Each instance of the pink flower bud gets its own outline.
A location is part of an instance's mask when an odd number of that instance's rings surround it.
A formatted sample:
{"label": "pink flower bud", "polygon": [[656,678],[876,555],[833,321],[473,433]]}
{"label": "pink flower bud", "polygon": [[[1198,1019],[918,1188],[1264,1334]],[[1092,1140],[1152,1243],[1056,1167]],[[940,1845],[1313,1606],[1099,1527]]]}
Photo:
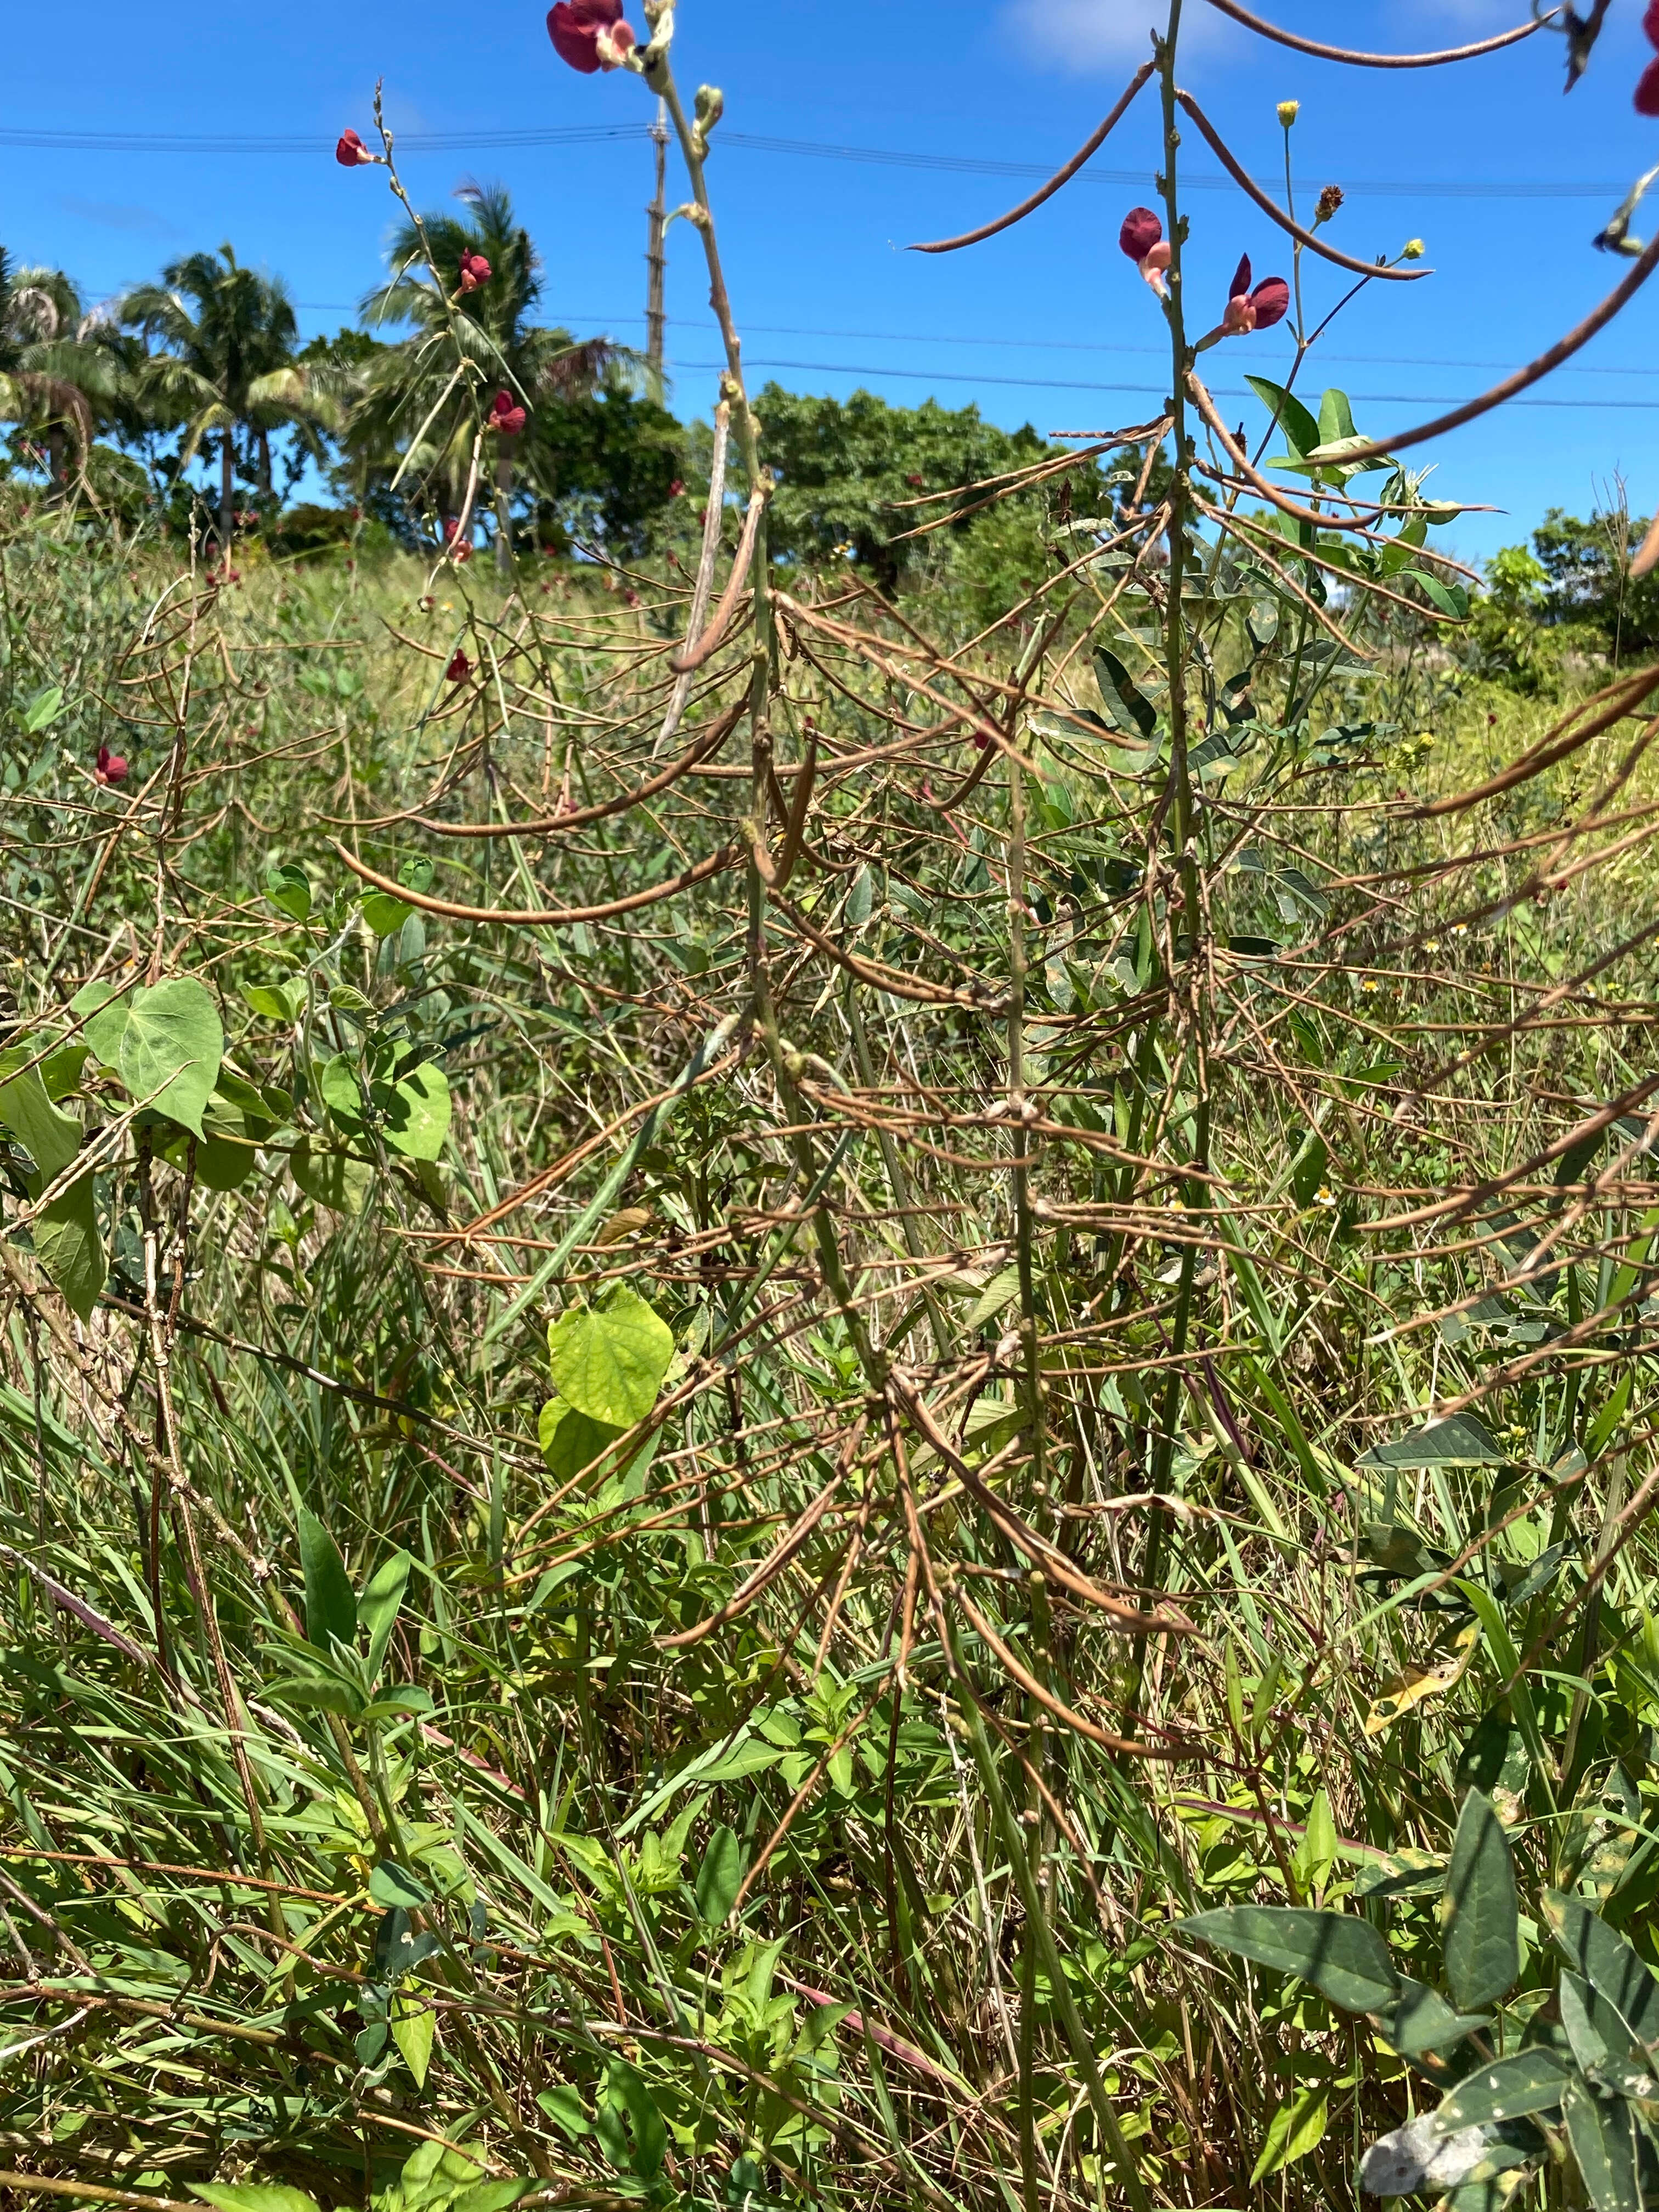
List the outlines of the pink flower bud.
{"label": "pink flower bud", "polygon": [[618,67],[636,43],[634,31],[623,19],[623,0],[556,0],[546,18],[550,37],[558,57],[583,75]]}
{"label": "pink flower bud", "polygon": [[94,780],[100,785],[119,785],[126,781],[130,772],[129,763],[124,756],[112,752],[106,744],[100,744],[97,752],[94,769]]}
{"label": "pink flower bud", "polygon": [[514,402],[510,392],[503,390],[496,393],[488,426],[503,435],[516,435],[524,430],[526,419],[526,410]]}
{"label": "pink flower bud", "polygon": [[1220,329],[1221,336],[1241,335],[1271,327],[1285,317],[1290,304],[1290,289],[1285,278],[1268,278],[1251,290],[1252,267],[1248,255],[1242,258],[1229,289],[1229,295]]}
{"label": "pink flower bud", "polygon": [[459,270],[459,289],[464,294],[469,294],[488,282],[492,273],[489,261],[481,255],[468,251],[462,255]]}
{"label": "pink flower bud", "polygon": [[341,166],[350,167],[374,163],[376,158],[369,150],[354,129],[347,129],[337,143],[335,158]]}
{"label": "pink flower bud", "polygon": [[1138,265],[1143,264],[1152,249],[1163,240],[1163,225],[1156,212],[1144,207],[1131,209],[1121,225],[1119,240],[1121,250]]}

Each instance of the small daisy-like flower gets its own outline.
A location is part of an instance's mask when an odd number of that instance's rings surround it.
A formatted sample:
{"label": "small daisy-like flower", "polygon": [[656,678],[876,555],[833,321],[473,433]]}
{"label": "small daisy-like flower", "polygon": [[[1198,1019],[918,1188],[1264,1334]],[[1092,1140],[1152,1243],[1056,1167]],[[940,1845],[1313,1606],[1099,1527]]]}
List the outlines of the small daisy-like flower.
{"label": "small daisy-like flower", "polygon": [[1425,941],[1424,950],[1429,953],[1437,953],[1440,949],[1440,941],[1438,938],[1432,938]]}
{"label": "small daisy-like flower", "polygon": [[1322,1182],[1316,1194],[1316,1204],[1322,1207],[1331,1208],[1334,1207],[1337,1202],[1335,1193],[1328,1184]]}
{"label": "small daisy-like flower", "polygon": [[1453,925],[1450,933],[1454,937],[1462,937],[1468,933],[1468,925],[1463,921]]}
{"label": "small daisy-like flower", "polygon": [[1369,977],[1363,980],[1359,987],[1363,994],[1375,994],[1382,988],[1379,980]]}

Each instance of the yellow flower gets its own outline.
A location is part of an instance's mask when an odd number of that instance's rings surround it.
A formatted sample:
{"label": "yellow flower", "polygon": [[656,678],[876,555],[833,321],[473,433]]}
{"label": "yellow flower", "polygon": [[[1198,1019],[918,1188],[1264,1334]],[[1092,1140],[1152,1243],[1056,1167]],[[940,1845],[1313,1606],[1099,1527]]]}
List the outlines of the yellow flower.
{"label": "yellow flower", "polygon": [[1403,258],[1414,261],[1422,258],[1426,250],[1425,243],[1422,240],[1415,238],[1407,241],[1403,250]]}
{"label": "yellow flower", "polygon": [[1283,127],[1288,130],[1296,122],[1299,111],[1299,102],[1295,100],[1285,100],[1277,104],[1277,117]]}

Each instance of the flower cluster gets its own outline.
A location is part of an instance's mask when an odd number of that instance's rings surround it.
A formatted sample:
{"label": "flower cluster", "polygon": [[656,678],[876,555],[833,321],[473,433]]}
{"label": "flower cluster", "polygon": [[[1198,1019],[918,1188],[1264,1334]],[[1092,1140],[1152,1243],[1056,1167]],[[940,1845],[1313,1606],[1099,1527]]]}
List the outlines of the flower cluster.
{"label": "flower cluster", "polygon": [[[1649,118],[1659,118],[1659,58],[1648,64],[1638,82],[1634,95],[1634,105],[1638,112]],[[1659,0],[1650,0],[1643,17],[1643,29],[1651,45],[1659,50]]]}
{"label": "flower cluster", "polygon": [[[1211,336],[1210,343],[1221,337],[1244,334],[1272,326],[1284,318],[1290,306],[1290,288],[1283,277],[1267,277],[1252,289],[1252,268],[1247,255],[1242,258],[1231,282],[1223,321]],[[1159,216],[1149,208],[1133,208],[1120,228],[1120,249],[1135,264],[1144,279],[1160,297],[1167,296],[1166,274],[1172,257]]]}
{"label": "flower cluster", "polygon": [[546,18],[550,38],[559,58],[584,75],[622,66],[637,43],[633,29],[623,18],[623,0],[556,0]]}
{"label": "flower cluster", "polygon": [[459,289],[463,295],[470,294],[489,281],[492,273],[490,263],[483,255],[469,251],[462,254],[459,275]]}
{"label": "flower cluster", "polygon": [[505,435],[516,435],[523,431],[526,420],[526,412],[524,407],[516,404],[510,392],[501,389],[495,396],[486,427]]}

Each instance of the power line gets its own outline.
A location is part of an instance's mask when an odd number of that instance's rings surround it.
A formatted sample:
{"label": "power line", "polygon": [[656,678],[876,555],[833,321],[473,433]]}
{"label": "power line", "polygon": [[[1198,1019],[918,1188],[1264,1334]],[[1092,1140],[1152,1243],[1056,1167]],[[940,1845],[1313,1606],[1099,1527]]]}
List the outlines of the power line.
{"label": "power line", "polygon": [[[820,326],[765,325],[744,322],[746,336],[777,335],[890,343],[961,345],[1042,353],[1064,352],[1168,357],[1168,346],[1040,337],[997,337],[981,334],[912,333]],[[1512,369],[1512,360],[1379,356],[1328,351],[1322,348],[1310,357],[1316,367],[1327,364],[1500,371]],[[561,321],[605,329],[641,322],[638,313],[600,313],[568,309],[561,311]],[[1650,377],[1651,367],[1566,364],[1555,374]],[[356,312],[356,302],[298,301],[297,307],[309,312]]]}
{"label": "power line", "polygon": [[[301,155],[321,160],[331,151],[331,140],[313,134],[247,135],[30,130],[0,128],[0,146],[25,150],[185,155]],[[716,148],[790,157],[1015,179],[1043,179],[1052,173],[1052,164],[898,149],[871,148],[727,131],[720,131]],[[1621,181],[1415,179],[1359,179],[1343,184],[1347,196],[1509,199],[1600,199],[1621,198],[1627,186]],[[411,131],[396,135],[398,148],[419,153],[520,150],[647,139],[649,125],[618,125],[452,131]],[[1086,167],[1079,176],[1085,185],[1144,187],[1152,170]],[[1206,190],[1231,188],[1224,174],[1188,173],[1184,179],[1190,187]]]}
{"label": "power line", "polygon": [[[1122,382],[1101,382],[1009,376],[950,369],[915,369],[884,366],[750,357],[746,368],[902,379],[927,382],[955,382],[1067,392],[1107,392],[1157,398],[1165,394],[1167,385]],[[1592,402],[1580,399],[1513,399],[1508,407],[1570,410],[1592,405],[1599,410],[1659,410],[1659,399],[1598,398]],[[1353,401],[1369,404],[1419,405],[1460,405],[1469,395],[1357,392],[1349,395]],[[695,372],[725,370],[725,362],[670,360],[669,368]],[[1254,396],[1243,389],[1216,388],[1213,397],[1243,400]]]}

